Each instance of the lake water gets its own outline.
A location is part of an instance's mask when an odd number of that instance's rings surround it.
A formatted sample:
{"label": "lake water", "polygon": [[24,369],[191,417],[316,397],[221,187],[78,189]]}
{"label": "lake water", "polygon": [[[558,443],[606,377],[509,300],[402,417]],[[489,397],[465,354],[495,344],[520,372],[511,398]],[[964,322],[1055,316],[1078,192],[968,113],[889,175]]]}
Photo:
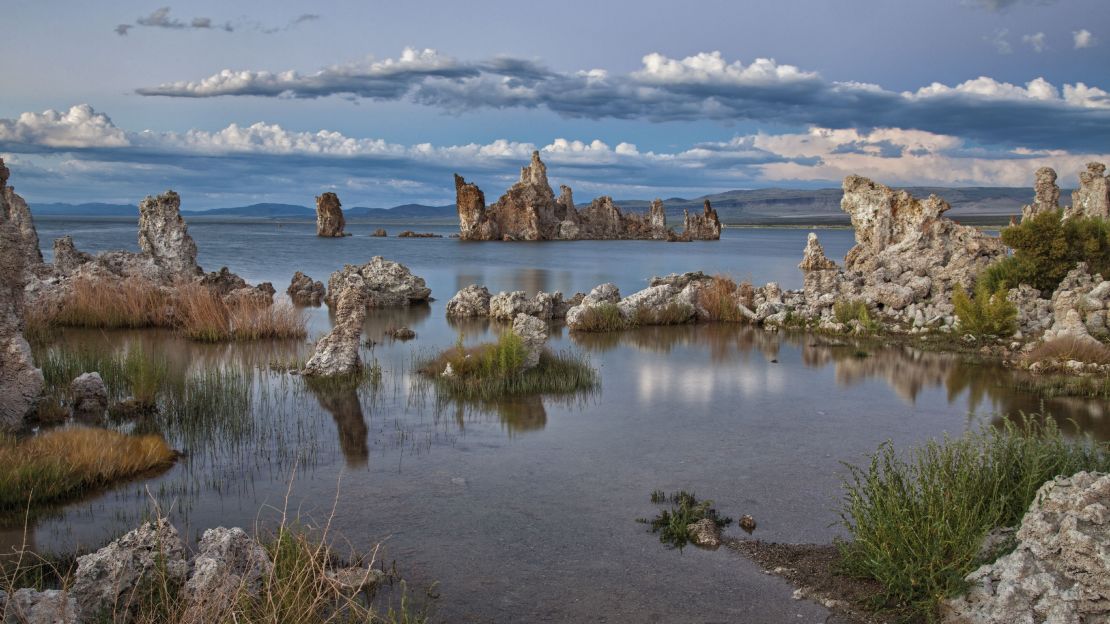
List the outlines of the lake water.
{"label": "lake water", "polygon": [[[189,224],[206,271],[225,265],[251,281],[271,281],[281,293],[297,269],[323,281],[344,263],[361,264],[376,254],[402,263],[427,280],[436,300],[426,307],[372,312],[363,334],[380,342],[362,356],[383,366],[381,386],[342,393],[315,393],[290,376],[268,370],[267,363],[305,357],[308,342],[206,345],[186,342],[166,332],[65,331],[57,345],[117,349],[133,343],[166,355],[173,370],[190,372],[233,363],[255,370],[241,416],[228,422],[168,424],[162,432],[188,456],[161,476],[126,484],[42,518],[31,529],[33,545],[45,551],[96,545],[136,525],[156,498],[191,540],[213,525],[251,526],[282,509],[321,521],[333,516],[330,529],[361,550],[379,543],[414,587],[439,582],[438,618],[445,621],[821,622],[829,615],[820,605],[791,599],[792,588],[729,551],[667,550],[634,519],[658,512],[647,498],[653,489],[695,491],[732,517],[751,513],[759,523],[754,537],[772,541],[826,542],[840,534],[835,510],[844,461],[856,462],[888,438],[905,447],[946,432],[957,433],[1023,411],[1046,411],[1076,421],[1100,438],[1110,437],[1104,402],[1042,399],[1013,389],[1011,373],[913,349],[847,345],[812,335],[767,332],[729,325],[645,328],[615,334],[580,336],[555,327],[550,346],[581,351],[601,373],[600,391],[568,400],[537,397],[497,404],[445,405],[414,381],[413,359],[453,345],[461,332],[469,344],[492,339],[503,328],[483,322],[447,323],[444,305],[458,289],[475,282],[497,290],[560,290],[568,295],[612,280],[626,295],[645,286],[650,276],[696,269],[795,288],[801,286],[800,262],[806,229],[726,229],[720,241],[678,244],[644,241],[513,243],[367,237],[377,224],[353,224],[348,239],[317,239],[312,223],[217,223],[198,220]],[[85,252],[136,247],[134,222],[41,219],[36,223],[48,259],[51,240],[68,233]],[[840,259],[853,243],[851,230],[823,230],[819,234],[828,256]],[[405,324],[419,334],[411,343],[380,340],[386,327]],[[311,310],[310,338],[331,326],[326,308]],[[452,227],[413,227],[449,235]]]}

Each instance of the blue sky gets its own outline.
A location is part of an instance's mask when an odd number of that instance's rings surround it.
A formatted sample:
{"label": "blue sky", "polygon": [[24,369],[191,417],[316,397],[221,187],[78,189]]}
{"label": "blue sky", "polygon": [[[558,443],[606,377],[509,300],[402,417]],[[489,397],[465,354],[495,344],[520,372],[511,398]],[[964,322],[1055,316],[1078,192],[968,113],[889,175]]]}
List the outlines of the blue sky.
{"label": "blue sky", "polygon": [[1110,160],[1110,3],[1104,0],[876,0],[683,2],[569,1],[555,3],[461,2],[188,2],[3,2],[6,32],[0,43],[3,95],[0,99],[0,153],[13,171],[11,183],[31,201],[134,201],[171,187],[194,209],[267,201],[309,204],[322,190],[335,190],[347,206],[388,206],[406,202],[451,203],[453,171],[478,182],[492,199],[510,182],[532,149],[541,149],[554,183],[570,184],[581,202],[600,194],[641,198],[697,195],[735,188],[836,186],[846,173],[861,173],[892,185],[1029,185],[1037,166],[1055,166],[1068,186],[1087,160]]}

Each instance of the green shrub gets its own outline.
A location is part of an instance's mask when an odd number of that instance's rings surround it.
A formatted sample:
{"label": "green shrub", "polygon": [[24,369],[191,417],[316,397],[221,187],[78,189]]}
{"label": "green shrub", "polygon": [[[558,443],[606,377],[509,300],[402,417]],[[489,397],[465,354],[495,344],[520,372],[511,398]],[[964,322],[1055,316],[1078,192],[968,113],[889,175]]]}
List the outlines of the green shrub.
{"label": "green shrub", "polygon": [[1001,233],[1002,240],[1015,251],[1013,255],[996,262],[987,269],[980,278],[991,291],[1027,284],[1045,293],[1052,293],[1067,273],[1079,262],[1087,262],[1092,273],[1110,274],[1110,221],[1096,217],[1078,217],[1063,219],[1061,211],[1047,211],[1024,220],[1019,224],[1004,228]]}
{"label": "green shrub", "polygon": [[1015,305],[1007,299],[1007,290],[1001,286],[992,292],[984,281],[977,285],[975,297],[970,297],[962,287],[957,286],[953,293],[952,300],[959,323],[960,331],[978,337],[1008,336],[1017,330],[1017,310]]}
{"label": "green shrub", "polygon": [[835,301],[833,309],[834,316],[837,322],[847,325],[853,320],[857,321],[868,331],[877,331],[880,326],[879,322],[871,316],[870,310],[866,302],[862,299],[846,300]]}
{"label": "green shrub", "polygon": [[603,303],[587,308],[580,316],[575,330],[587,332],[605,332],[623,330],[627,325],[621,314],[618,306],[612,303]]}
{"label": "green shrub", "polygon": [[[692,541],[688,526],[704,519],[711,519],[718,527],[722,528],[732,523],[732,519],[721,515],[713,506],[713,501],[709,500],[698,501],[693,493],[681,491],[669,497],[673,507],[662,511],[650,521],[651,532],[659,534],[660,541],[671,548],[681,548]],[[667,498],[662,490],[656,490],[651,493],[651,503],[665,503]]]}
{"label": "green shrub", "polygon": [[894,604],[909,615],[934,619],[938,602],[965,589],[964,576],[982,563],[978,555],[983,538],[994,528],[1017,526],[1041,485],[1057,476],[1110,469],[1110,445],[1066,438],[1051,419],[1040,420],[1028,415],[1016,424],[1010,421],[1000,428],[987,427],[958,437],[932,441],[904,456],[889,442],[883,444],[865,467],[850,466],[840,511],[841,523],[853,540],[838,544],[847,573],[877,580],[882,586],[884,604]]}

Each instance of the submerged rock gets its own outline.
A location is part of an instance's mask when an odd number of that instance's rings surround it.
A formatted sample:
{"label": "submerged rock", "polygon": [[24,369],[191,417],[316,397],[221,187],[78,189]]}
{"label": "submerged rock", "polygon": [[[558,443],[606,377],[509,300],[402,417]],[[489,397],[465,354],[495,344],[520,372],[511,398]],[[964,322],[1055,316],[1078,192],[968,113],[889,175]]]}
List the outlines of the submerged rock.
{"label": "submerged rock", "polygon": [[344,237],[345,220],[338,196],[333,192],[326,192],[316,198],[317,237]]}
{"label": "submerged rock", "polygon": [[981,567],[965,578],[972,585],[967,595],[945,602],[945,621],[955,624],[1038,622],[1110,622],[1110,506],[1110,474],[1081,472],[1071,476],[1061,476],[1043,485],[1022,521],[1016,536],[1018,544],[1015,550],[992,563]]}
{"label": "submerged rock", "polygon": [[484,317],[489,316],[491,295],[487,287],[472,284],[457,292],[448,302],[446,306],[446,315],[450,318]]}
{"label": "submerged rock", "polygon": [[538,365],[539,361],[547,340],[547,323],[533,316],[521,312],[514,318],[512,329],[514,334],[520,337],[527,351],[526,357],[523,365],[523,369],[531,369]]}
{"label": "submerged rock", "polygon": [[403,325],[402,327],[394,328],[388,331],[387,333],[392,339],[404,341],[416,338],[416,332],[408,327]]}
{"label": "submerged rock", "polygon": [[99,373],[95,372],[82,373],[70,383],[71,413],[74,418],[91,420],[102,418],[107,411],[109,402],[107,388]]}
{"label": "submerged rock", "polygon": [[704,518],[696,522],[689,524],[686,528],[691,542],[702,547],[714,549],[720,546],[721,542],[721,531],[717,524],[710,518]]}
{"label": "submerged rock", "polygon": [[460,224],[460,238],[467,240],[519,240],[526,241],[549,240],[604,239],[704,240],[719,239],[720,223],[716,213],[707,202],[702,215],[686,215],[684,232],[679,236],[667,228],[665,210],[660,200],[653,201],[647,214],[623,214],[608,196],[599,197],[580,211],[575,208],[571,188],[562,185],[557,199],[548,181],[546,167],[540,158],[538,151],[534,151],[529,164],[521,169],[519,181],[508,189],[495,203],[486,207],[484,194],[478,187],[455,174],[456,203]]}
{"label": "submerged rock", "polygon": [[293,276],[290,285],[287,289],[287,293],[290,297],[294,304],[304,306],[320,306],[326,294],[326,289],[324,285],[321,281],[315,281],[310,277],[299,271],[296,271]]}
{"label": "submerged rock", "polygon": [[37,405],[45,384],[41,370],[35,367],[29,345],[23,336],[24,324],[24,293],[27,263],[29,256],[24,245],[25,239],[18,216],[14,218],[7,199],[14,194],[7,191],[8,170],[0,159],[0,268],[0,330],[0,429],[17,429]]}
{"label": "submerged rock", "polygon": [[360,281],[366,293],[366,306],[371,307],[401,307],[429,301],[431,292],[423,279],[415,275],[405,266],[399,263],[387,260],[380,256],[374,256],[369,263],[360,266],[348,265],[330,275],[325,303],[330,306],[335,306],[339,294],[339,290],[349,284],[351,278]]}
{"label": "submerged rock", "polygon": [[175,528],[165,518],[142,525],[93,553],[78,558],[74,582],[71,592],[78,606],[79,621],[83,623],[101,622],[105,614],[117,614],[134,605],[136,591],[142,582],[157,579],[159,574],[164,574],[167,582],[171,584],[185,583],[187,572],[184,547]]}

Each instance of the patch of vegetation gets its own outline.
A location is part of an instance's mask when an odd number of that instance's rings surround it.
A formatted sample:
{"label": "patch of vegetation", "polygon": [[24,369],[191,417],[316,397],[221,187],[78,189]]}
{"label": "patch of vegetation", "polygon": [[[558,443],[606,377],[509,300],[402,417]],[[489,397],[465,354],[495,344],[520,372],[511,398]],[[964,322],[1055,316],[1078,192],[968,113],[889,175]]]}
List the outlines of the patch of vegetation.
{"label": "patch of vegetation", "polygon": [[111,430],[82,427],[71,427],[52,430],[21,440],[9,437],[0,438],[0,511],[11,512],[30,505],[37,506],[73,498],[124,479],[167,468],[175,461],[177,455],[160,435],[130,436]]}
{"label": "patch of vegetation", "polygon": [[708,319],[712,321],[725,322],[743,322],[748,320],[740,311],[739,304],[751,308],[754,291],[750,283],[745,282],[739,285],[730,278],[720,275],[715,275],[709,285],[698,290],[698,305],[708,313]]}
{"label": "patch of vegetation", "polygon": [[1064,336],[1055,339],[1041,342],[1025,355],[1024,359],[1025,363],[1042,362],[1064,362],[1073,360],[1087,363],[1110,364],[1110,348],[1105,345],[1094,340],[1086,340],[1071,336]]}
{"label": "patch of vegetation", "polygon": [[834,317],[838,323],[849,325],[853,321],[857,321],[867,332],[872,333],[878,331],[881,326],[880,322],[874,318],[866,302],[861,299],[843,299],[835,302],[833,308]]}
{"label": "patch of vegetation", "polygon": [[973,298],[960,286],[956,287],[951,298],[959,324],[959,331],[963,334],[970,334],[977,338],[1000,337],[1009,336],[1017,330],[1017,307],[1007,299],[1007,289],[1000,287],[991,291],[985,280],[977,285]]}
{"label": "patch of vegetation", "polygon": [[1046,211],[1001,230],[1001,239],[1014,250],[1014,254],[993,263],[979,278],[991,292],[1027,284],[1039,290],[1046,296],[1054,291],[1066,274],[1080,262],[1088,262],[1090,272],[1110,275],[1110,221],[1096,217],[1078,217],[1062,219],[1062,211]]}
{"label": "patch of vegetation", "polygon": [[[697,500],[695,494],[680,491],[670,497],[671,508],[663,510],[650,521],[643,519],[639,521],[650,524],[652,533],[658,533],[660,541],[670,548],[682,548],[693,540],[687,527],[704,519],[712,520],[720,529],[732,523],[733,519],[721,515],[713,506],[713,500]],[[668,499],[662,490],[656,490],[651,493],[651,502],[657,504],[666,503]]]}
{"label": "patch of vegetation", "polygon": [[165,355],[136,345],[131,345],[119,351],[88,348],[51,348],[35,357],[43,372],[48,393],[65,396],[73,379],[85,372],[98,372],[106,385],[110,400],[119,401],[130,397],[142,405],[154,405],[157,395],[163,388],[168,377],[168,361]]}
{"label": "patch of vegetation", "polygon": [[608,332],[621,330],[626,328],[627,324],[622,315],[619,308],[616,304],[606,302],[586,308],[579,316],[575,330],[586,332]]}
{"label": "patch of vegetation", "polygon": [[934,440],[903,455],[889,442],[883,444],[864,467],[850,466],[840,511],[841,523],[853,539],[839,544],[846,571],[852,575],[874,579],[882,585],[881,603],[875,608],[892,608],[906,616],[935,619],[940,601],[966,590],[964,576],[981,564],[979,553],[983,539],[992,528],[1017,526],[1041,485],[1055,477],[1085,470],[1102,471],[1110,470],[1110,444],[1065,437],[1053,420],[1026,415],[1018,424],[1007,420],[1001,428],[986,427],[959,437]]}
{"label": "patch of vegetation", "polygon": [[[460,343],[436,357],[418,364],[417,369],[435,382],[436,388],[457,399],[470,400],[490,400],[509,396],[535,394],[565,394],[594,390],[599,382],[597,373],[582,355],[575,353],[554,353],[545,350],[541,355],[537,366],[529,369],[522,368],[528,353],[521,339],[511,332],[506,332],[494,343],[465,348]],[[449,365],[451,374],[443,374]]]}
{"label": "patch of vegetation", "polygon": [[173,325],[172,302],[167,292],[147,280],[136,278],[130,278],[120,281],[112,281],[92,279],[78,279],[73,282],[71,289],[59,304],[43,303],[44,307],[28,313],[28,319],[35,319],[35,325],[54,325],[74,327],[115,328],[169,327]]}
{"label": "patch of vegetation", "polygon": [[676,325],[693,322],[694,310],[690,304],[671,302],[661,308],[653,309],[643,305],[635,310],[631,324],[637,326]]}
{"label": "patch of vegetation", "polygon": [[304,311],[286,303],[272,304],[263,300],[245,300],[228,304],[215,291],[200,284],[192,284],[179,287],[177,301],[179,323],[178,330],[189,339],[206,342],[271,339],[303,338],[306,334],[307,317]]}

